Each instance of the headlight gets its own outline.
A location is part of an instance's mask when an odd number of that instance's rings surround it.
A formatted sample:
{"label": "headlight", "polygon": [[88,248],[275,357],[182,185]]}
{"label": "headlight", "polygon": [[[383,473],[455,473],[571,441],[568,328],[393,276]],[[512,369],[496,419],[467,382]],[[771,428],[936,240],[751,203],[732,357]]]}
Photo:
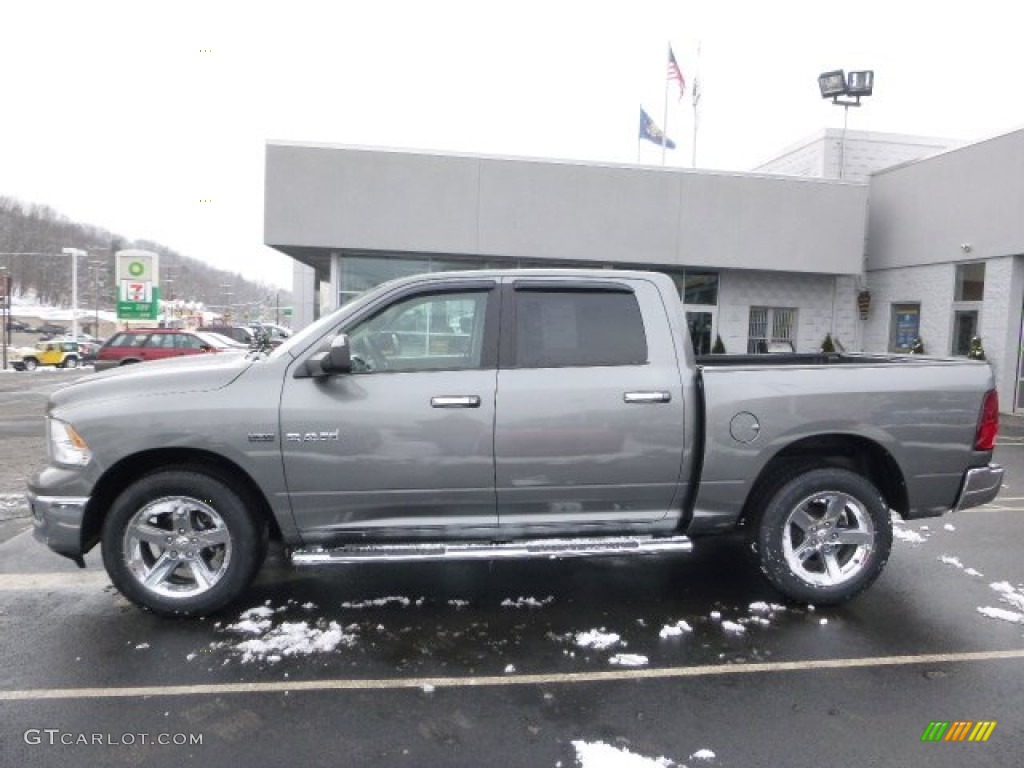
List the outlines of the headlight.
{"label": "headlight", "polygon": [[71,425],[57,419],[51,418],[47,420],[48,448],[50,459],[58,464],[73,466],[86,466],[91,459],[91,452],[84,440]]}

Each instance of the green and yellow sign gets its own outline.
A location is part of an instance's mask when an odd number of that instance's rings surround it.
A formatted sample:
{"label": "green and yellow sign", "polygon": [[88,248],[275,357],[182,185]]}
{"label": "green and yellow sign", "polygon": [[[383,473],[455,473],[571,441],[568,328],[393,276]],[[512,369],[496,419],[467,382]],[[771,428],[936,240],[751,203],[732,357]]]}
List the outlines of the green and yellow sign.
{"label": "green and yellow sign", "polygon": [[118,290],[117,314],[118,320],[157,320],[159,313],[158,254],[152,252],[132,249],[117,251],[115,265]]}

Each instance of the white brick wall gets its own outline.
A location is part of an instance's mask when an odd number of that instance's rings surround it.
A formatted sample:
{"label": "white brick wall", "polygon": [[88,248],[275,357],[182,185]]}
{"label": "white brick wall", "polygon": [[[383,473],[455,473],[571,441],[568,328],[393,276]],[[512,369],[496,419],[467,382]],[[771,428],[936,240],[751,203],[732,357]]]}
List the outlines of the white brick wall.
{"label": "white brick wall", "polygon": [[818,350],[827,332],[837,337],[849,352],[855,349],[856,308],[855,303],[856,277],[835,277],[828,275],[787,274],[751,270],[749,271],[721,271],[717,331],[721,336],[729,354],[746,354],[750,306],[777,307],[794,307],[798,309],[798,324],[796,342],[797,352],[813,352]]}
{"label": "white brick wall", "polygon": [[[867,284],[872,296],[872,306],[869,318],[864,323],[864,350],[868,352],[884,352],[888,349],[892,303],[921,303],[921,319],[920,334],[928,355],[949,355],[951,351],[956,264],[950,263],[868,272]],[[1015,386],[1015,347],[1007,347],[1008,339],[1016,338],[1010,325],[1016,322],[1011,300],[1014,257],[986,259],[984,299],[980,315],[980,333],[986,353],[1003,396],[1002,408],[1009,411],[1012,406],[1012,393]]]}

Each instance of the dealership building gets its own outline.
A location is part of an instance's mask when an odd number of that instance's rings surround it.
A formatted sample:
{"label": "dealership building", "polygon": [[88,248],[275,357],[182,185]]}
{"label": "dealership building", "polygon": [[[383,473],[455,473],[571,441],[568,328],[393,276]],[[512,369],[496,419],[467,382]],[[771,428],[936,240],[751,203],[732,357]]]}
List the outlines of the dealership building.
{"label": "dealership building", "polygon": [[718,336],[731,354],[789,346],[800,352],[818,351],[827,333],[841,350],[902,353],[919,336],[928,355],[965,355],[974,336],[980,336],[1000,387],[1003,411],[1024,410],[1021,355],[1024,270],[1024,129],[966,146],[938,139],[851,131],[844,137],[830,129],[792,147],[751,173],[389,150],[307,143],[272,142],[266,148],[265,243],[294,258],[295,325],[303,325],[363,291],[391,278],[427,271],[497,267],[643,268],[666,273],[676,281],[695,348],[708,353]]}

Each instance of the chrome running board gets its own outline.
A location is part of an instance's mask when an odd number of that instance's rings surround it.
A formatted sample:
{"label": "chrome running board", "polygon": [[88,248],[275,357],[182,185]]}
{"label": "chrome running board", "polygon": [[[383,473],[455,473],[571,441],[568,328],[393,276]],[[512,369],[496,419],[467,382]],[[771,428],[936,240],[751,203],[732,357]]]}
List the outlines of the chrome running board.
{"label": "chrome running board", "polygon": [[682,536],[656,538],[631,536],[577,539],[542,539],[511,542],[483,543],[466,542],[446,543],[352,545],[329,549],[318,548],[294,550],[291,554],[293,564],[302,566],[332,564],[349,564],[365,562],[409,562],[450,560],[551,558],[634,555],[692,551],[692,542],[688,537]]}

